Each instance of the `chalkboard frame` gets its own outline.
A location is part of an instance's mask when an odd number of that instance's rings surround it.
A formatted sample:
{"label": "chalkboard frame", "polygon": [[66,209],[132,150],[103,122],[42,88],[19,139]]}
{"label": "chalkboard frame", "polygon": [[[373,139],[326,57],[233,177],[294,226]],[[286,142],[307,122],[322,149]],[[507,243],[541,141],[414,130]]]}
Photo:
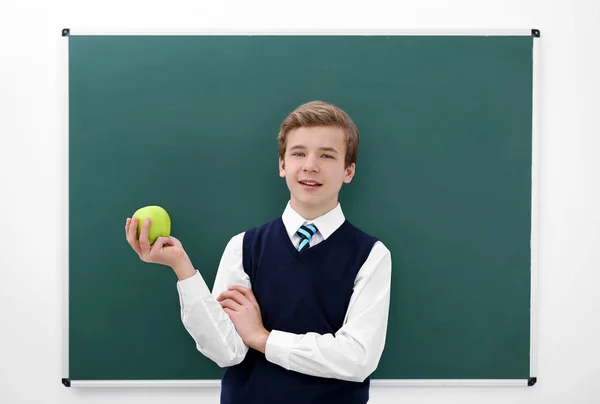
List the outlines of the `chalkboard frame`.
{"label": "chalkboard frame", "polygon": [[[68,37],[78,35],[263,35],[407,35],[497,36],[495,35],[532,36],[536,39],[533,43],[532,134],[531,247],[531,298],[530,377],[526,379],[504,380],[456,380],[452,379],[420,380],[371,380],[372,386],[471,386],[475,387],[488,386],[533,386],[537,381],[537,332],[538,310],[538,204],[540,131],[539,126],[539,96],[540,52],[539,39],[541,35],[539,29],[521,29],[473,30],[469,29],[447,30],[394,30],[342,31],[337,30],[317,31],[228,31],[167,31],[163,32],[151,31],[112,30],[95,31],[64,28],[61,33],[67,40],[61,44],[62,64],[60,74],[61,124],[63,134],[61,175],[64,180],[61,184],[61,196],[64,202],[61,214],[64,223],[68,223],[68,132],[69,113],[68,107]],[[219,387],[221,380],[101,380],[73,380],[69,378],[69,301],[68,224],[61,229],[63,241],[59,259],[62,272],[62,301],[63,311],[62,334],[62,374],[61,383],[67,387]]]}

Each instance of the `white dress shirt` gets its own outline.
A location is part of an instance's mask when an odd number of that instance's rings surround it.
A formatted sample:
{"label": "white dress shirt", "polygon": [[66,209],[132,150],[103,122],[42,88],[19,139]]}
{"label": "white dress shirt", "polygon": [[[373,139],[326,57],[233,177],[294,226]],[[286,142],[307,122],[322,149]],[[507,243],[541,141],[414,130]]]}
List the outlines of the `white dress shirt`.
{"label": "white dress shirt", "polygon": [[[272,330],[266,344],[265,356],[267,360],[289,370],[320,377],[362,382],[376,369],[383,351],[386,335],[390,296],[391,272],[391,253],[381,241],[377,241],[355,279],[353,291],[343,325],[334,335],[309,332],[305,334],[295,334],[276,330]],[[242,362],[249,348],[245,345],[227,314],[215,299],[232,285],[240,285],[251,288],[250,278],[243,269],[242,248],[244,232],[231,238],[222,255],[211,294],[199,271],[192,277],[177,282],[183,325],[195,341],[198,350],[221,367],[229,367]],[[282,219],[290,239],[297,248],[301,238],[295,233],[302,224],[313,223],[319,231],[309,240],[311,247],[328,238],[343,224],[345,218],[339,203],[334,209],[311,221],[307,221],[294,210],[288,201]]]}

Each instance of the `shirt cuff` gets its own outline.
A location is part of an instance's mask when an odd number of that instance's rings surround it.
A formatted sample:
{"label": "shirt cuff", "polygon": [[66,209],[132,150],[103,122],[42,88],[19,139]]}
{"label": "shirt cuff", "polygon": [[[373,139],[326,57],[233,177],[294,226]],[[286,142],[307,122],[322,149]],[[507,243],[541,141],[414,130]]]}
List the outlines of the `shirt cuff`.
{"label": "shirt cuff", "polygon": [[300,335],[281,331],[275,330],[271,331],[266,343],[265,356],[267,360],[284,368],[290,370],[290,352],[293,347],[301,337]]}
{"label": "shirt cuff", "polygon": [[210,295],[210,291],[198,270],[196,270],[196,274],[190,277],[183,280],[179,280],[177,283],[177,288],[179,292],[182,307],[186,305]]}

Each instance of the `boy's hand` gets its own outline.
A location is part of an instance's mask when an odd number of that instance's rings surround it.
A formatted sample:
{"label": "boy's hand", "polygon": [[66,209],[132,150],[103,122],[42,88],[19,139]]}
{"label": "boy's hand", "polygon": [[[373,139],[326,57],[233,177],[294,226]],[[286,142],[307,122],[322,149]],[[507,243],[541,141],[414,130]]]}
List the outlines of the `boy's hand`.
{"label": "boy's hand", "polygon": [[260,308],[256,299],[251,289],[236,285],[231,287],[226,291],[220,294],[217,300],[221,305],[231,319],[237,331],[245,344],[252,348],[264,353],[269,332],[263,326]]}
{"label": "boy's hand", "polygon": [[141,230],[139,240],[137,236],[138,218],[134,217],[133,219],[127,218],[125,227],[126,237],[128,242],[143,262],[160,264],[172,267],[175,271],[180,279],[182,279],[182,274],[189,276],[193,275],[195,271],[180,241],[174,237],[161,237],[157,238],[154,244],[150,245],[148,238],[148,234],[150,223],[150,219],[146,218]]}

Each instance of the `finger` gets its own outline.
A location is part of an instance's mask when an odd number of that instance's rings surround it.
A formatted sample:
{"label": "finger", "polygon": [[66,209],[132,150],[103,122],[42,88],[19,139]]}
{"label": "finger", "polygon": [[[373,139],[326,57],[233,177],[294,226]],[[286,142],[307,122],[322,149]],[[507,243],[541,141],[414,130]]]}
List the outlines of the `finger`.
{"label": "finger", "polygon": [[137,240],[138,239],[137,234],[138,218],[135,217],[130,220],[130,221],[128,229],[128,237],[130,237]]}
{"label": "finger", "polygon": [[237,291],[242,294],[245,298],[253,304],[257,306],[258,306],[258,303],[251,289],[249,288],[244,287],[240,285],[233,285],[228,289],[233,291]]}
{"label": "finger", "polygon": [[125,226],[125,229],[126,237],[128,237],[130,233],[130,227],[132,220],[131,218],[127,218]]}
{"label": "finger", "polygon": [[130,220],[127,237],[128,242],[141,259],[142,258],[141,251],[141,250],[137,236],[137,225],[138,219],[134,218]]}
{"label": "finger", "polygon": [[239,291],[233,290],[232,291],[232,287],[231,287],[227,290],[222,292],[217,299],[218,300],[222,300],[227,298],[231,298],[234,296],[238,296],[242,295],[243,298],[243,296]]}
{"label": "finger", "polygon": [[229,297],[225,294],[229,291],[223,291],[225,292],[221,292],[221,294],[217,297],[217,301],[221,301]]}
{"label": "finger", "polygon": [[150,223],[150,219],[148,216],[144,221],[140,234],[139,242],[142,254],[145,256],[149,253],[151,248],[148,237]]}
{"label": "finger", "polygon": [[233,291],[225,291],[221,293],[218,300],[223,301],[227,299],[231,299],[235,301],[239,304],[243,303],[241,302],[239,297],[234,294],[237,292]]}
{"label": "finger", "polygon": [[253,303],[243,295],[243,294],[236,290],[230,290],[228,291],[223,292],[224,298],[233,300],[237,303],[241,305],[249,306]]}
{"label": "finger", "polygon": [[155,242],[152,246],[152,248],[161,248],[167,246],[173,246],[174,244],[174,242],[168,237],[158,237]]}
{"label": "finger", "polygon": [[232,299],[225,299],[224,301],[220,302],[221,306],[225,309],[227,308],[232,310],[234,311],[238,311],[243,307]]}
{"label": "finger", "polygon": [[258,307],[258,303],[251,289],[245,287],[240,285],[231,285],[233,286],[229,287],[229,291],[240,293],[244,298],[244,301],[250,302],[252,304]]}

